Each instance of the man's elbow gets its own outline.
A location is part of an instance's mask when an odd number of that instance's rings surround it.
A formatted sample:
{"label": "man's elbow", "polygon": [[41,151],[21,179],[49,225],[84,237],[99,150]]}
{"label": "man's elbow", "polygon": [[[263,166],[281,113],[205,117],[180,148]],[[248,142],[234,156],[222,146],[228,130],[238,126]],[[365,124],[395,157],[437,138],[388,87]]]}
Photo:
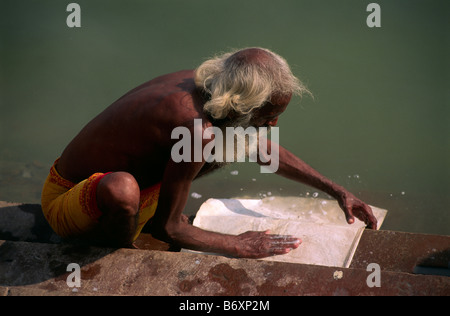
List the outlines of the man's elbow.
{"label": "man's elbow", "polygon": [[153,237],[170,244],[179,245],[182,239],[182,237],[185,233],[184,225],[181,221],[173,222],[169,221],[164,224],[152,227],[151,232]]}

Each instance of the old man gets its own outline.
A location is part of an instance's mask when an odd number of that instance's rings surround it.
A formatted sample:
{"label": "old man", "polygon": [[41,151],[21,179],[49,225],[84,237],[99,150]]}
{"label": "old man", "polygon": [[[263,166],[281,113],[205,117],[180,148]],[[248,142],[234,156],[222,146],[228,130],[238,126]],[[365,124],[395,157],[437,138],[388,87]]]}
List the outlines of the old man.
{"label": "old man", "polygon": [[[204,155],[187,161],[174,159],[172,150],[177,141],[171,136],[174,130],[181,127],[195,134],[199,126],[203,132],[214,127],[221,129],[232,126],[261,127],[275,126],[279,117],[285,110],[293,96],[307,92],[306,88],[292,73],[286,61],[278,55],[266,49],[258,48],[249,48],[224,54],[206,61],[195,70],[186,70],[161,76],[143,84],[125,94],[86,125],[64,150],[51,169],[43,189],[42,198],[42,210],[51,226],[60,236],[70,238],[74,237],[117,246],[130,246],[139,235],[144,225],[151,219],[149,224],[152,234],[158,238],[184,248],[224,254],[235,257],[260,258],[287,253],[300,245],[301,241],[294,236],[283,236],[273,235],[268,232],[248,232],[235,236],[206,231],[190,225],[183,214],[191,184],[197,178],[217,168],[221,164],[206,162]],[[265,160],[257,159],[258,164],[269,165],[271,159],[277,159],[277,174],[308,185],[327,193],[338,201],[349,224],[353,224],[355,216],[366,223],[370,228],[376,228],[377,222],[369,206],[341,187],[320,174],[300,159],[284,148],[277,146],[277,155]],[[216,142],[212,133],[209,137],[203,137],[198,145],[204,148]],[[274,144],[267,140],[268,154],[274,148]]]}

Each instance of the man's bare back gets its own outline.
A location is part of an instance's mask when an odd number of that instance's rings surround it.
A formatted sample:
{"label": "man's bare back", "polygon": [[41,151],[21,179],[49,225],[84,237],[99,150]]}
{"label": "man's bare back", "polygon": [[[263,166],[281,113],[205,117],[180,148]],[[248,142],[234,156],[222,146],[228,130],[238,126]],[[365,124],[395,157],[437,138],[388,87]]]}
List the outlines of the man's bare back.
{"label": "man's bare back", "polygon": [[165,75],[152,80],[132,90],[116,101],[84,127],[64,151],[56,168],[64,178],[76,183],[88,177],[95,172],[125,171],[133,175],[142,189],[161,182],[164,170],[170,158],[171,149],[174,142],[170,137],[172,130],[179,126],[192,127],[194,118],[199,118],[208,123],[208,119],[202,111],[202,95],[195,87],[192,70],[187,70]]}

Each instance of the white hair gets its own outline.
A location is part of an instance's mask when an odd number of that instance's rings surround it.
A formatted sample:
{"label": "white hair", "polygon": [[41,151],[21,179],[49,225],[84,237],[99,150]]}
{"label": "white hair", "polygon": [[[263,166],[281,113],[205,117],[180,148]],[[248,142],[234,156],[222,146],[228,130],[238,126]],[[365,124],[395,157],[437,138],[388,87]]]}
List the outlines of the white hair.
{"label": "white hair", "polygon": [[[254,110],[258,109],[272,98],[272,96],[301,95],[309,92],[300,80],[294,76],[286,60],[280,56],[264,48],[250,48],[226,53],[206,61],[195,70],[195,85],[210,96],[204,106],[204,111],[214,119],[218,120],[226,118],[232,110],[242,116],[250,117]],[[252,51],[255,58],[249,57],[248,51]]]}

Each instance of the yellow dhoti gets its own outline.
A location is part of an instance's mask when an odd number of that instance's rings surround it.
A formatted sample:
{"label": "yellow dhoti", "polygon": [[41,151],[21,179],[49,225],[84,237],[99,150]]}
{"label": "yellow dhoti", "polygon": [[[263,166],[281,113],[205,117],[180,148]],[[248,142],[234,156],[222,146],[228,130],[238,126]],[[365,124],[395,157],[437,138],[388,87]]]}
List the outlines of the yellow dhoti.
{"label": "yellow dhoti", "polygon": [[[107,173],[96,173],[79,183],[73,183],[61,177],[58,173],[55,167],[58,161],[58,159],[52,167],[44,185],[41,198],[42,209],[45,217],[54,231],[63,238],[80,236],[93,228],[101,218],[102,214],[97,205],[96,198],[96,192],[97,186],[100,181]],[[141,191],[138,224],[133,241],[136,240],[146,223],[154,216],[159,198],[160,183]]]}

